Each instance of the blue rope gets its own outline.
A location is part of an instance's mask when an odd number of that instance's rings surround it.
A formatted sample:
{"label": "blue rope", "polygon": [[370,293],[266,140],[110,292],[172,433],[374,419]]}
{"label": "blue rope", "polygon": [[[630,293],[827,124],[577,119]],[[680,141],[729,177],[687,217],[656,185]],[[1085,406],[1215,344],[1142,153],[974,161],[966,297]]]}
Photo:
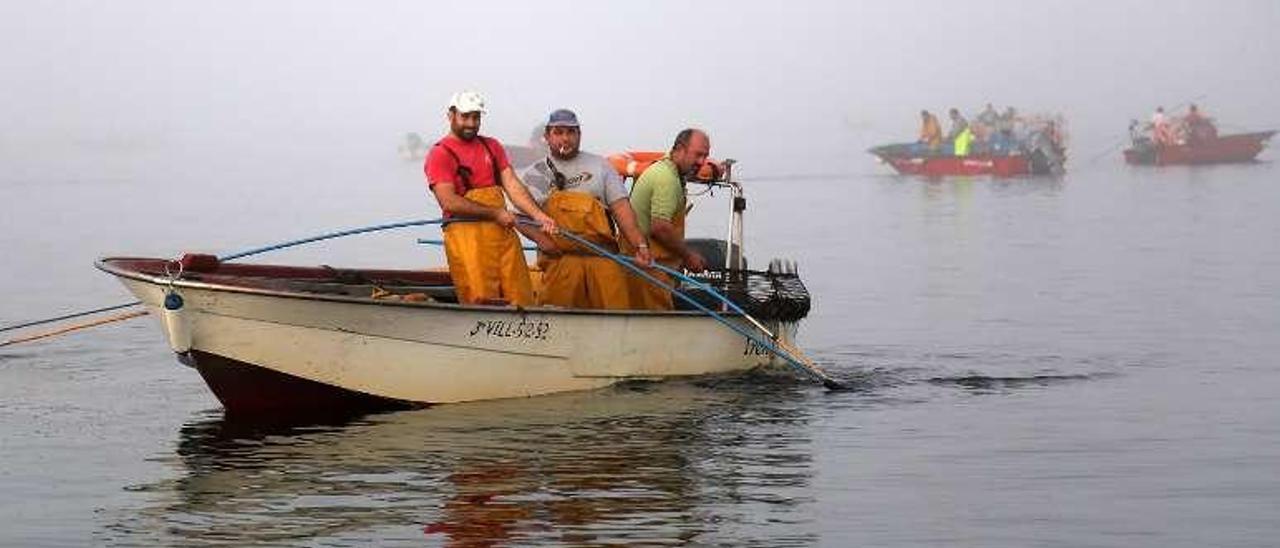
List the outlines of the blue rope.
{"label": "blue rope", "polygon": [[[726,326],[745,338],[770,351],[782,359],[803,376],[819,382],[830,389],[842,389],[846,386],[803,363],[770,341],[735,324],[691,297],[675,288],[669,286],[634,264],[627,258],[613,253],[589,241],[562,229],[558,234],[585,246],[603,257],[611,259],[652,284],[670,291],[674,295]],[[654,263],[660,269],[692,282],[745,317],[750,318],[740,307],[710,287],[661,265]]]}
{"label": "blue rope", "polygon": [[[423,239],[418,239],[417,243],[421,244],[443,246],[445,241],[441,239]],[[522,246],[522,250],[527,251],[536,251],[538,248],[535,246]]]}
{"label": "blue rope", "polygon": [[407,221],[340,231],[263,247],[219,257],[219,261],[229,261],[249,256],[309,243],[330,239],[384,230],[414,226],[420,226],[436,224],[441,224],[446,221],[441,218],[434,219]]}
{"label": "blue rope", "polygon": [[0,332],[7,331],[70,319],[124,308],[140,304],[139,300],[134,302],[104,307],[81,312],[68,314],[42,320],[32,321],[1,327]]}
{"label": "blue rope", "polygon": [[[218,260],[223,262],[286,248],[329,239],[397,228],[438,224],[442,224],[446,221],[441,218],[433,219],[408,221],[378,225],[335,232],[234,253],[219,257]],[[55,322],[88,315],[139,305],[142,301],[131,302],[50,318],[0,327],[1,332]]]}

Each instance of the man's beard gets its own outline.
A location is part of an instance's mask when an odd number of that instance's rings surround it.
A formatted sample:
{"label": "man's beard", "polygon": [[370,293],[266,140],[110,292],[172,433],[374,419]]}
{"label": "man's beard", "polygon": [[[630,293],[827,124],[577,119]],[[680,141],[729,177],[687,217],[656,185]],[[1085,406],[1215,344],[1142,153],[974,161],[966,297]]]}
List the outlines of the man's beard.
{"label": "man's beard", "polygon": [[478,129],[464,128],[460,128],[454,132],[460,139],[464,140],[469,141],[475,138],[478,133]]}

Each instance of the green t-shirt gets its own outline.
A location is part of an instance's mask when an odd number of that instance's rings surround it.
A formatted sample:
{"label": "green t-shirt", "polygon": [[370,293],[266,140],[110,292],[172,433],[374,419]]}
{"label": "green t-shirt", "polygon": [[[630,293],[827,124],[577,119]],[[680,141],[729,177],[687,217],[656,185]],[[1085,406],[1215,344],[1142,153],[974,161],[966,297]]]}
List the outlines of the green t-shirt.
{"label": "green t-shirt", "polygon": [[674,219],[677,213],[683,209],[685,200],[684,187],[675,165],[670,158],[666,157],[647,168],[634,183],[630,196],[630,202],[635,212],[640,229],[647,236],[651,231],[651,220],[655,218],[670,221]]}

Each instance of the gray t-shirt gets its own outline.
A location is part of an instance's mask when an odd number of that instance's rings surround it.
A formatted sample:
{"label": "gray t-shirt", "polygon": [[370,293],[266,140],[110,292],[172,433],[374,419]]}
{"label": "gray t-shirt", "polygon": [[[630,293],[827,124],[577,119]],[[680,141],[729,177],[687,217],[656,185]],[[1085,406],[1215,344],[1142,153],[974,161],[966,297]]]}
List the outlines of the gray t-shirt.
{"label": "gray t-shirt", "polygon": [[553,187],[554,175],[546,163],[549,158],[554,162],[555,168],[567,178],[564,190],[590,194],[607,206],[619,199],[629,197],[622,179],[602,156],[580,151],[572,160],[567,161],[546,157],[524,170],[520,178],[539,205],[544,204]]}

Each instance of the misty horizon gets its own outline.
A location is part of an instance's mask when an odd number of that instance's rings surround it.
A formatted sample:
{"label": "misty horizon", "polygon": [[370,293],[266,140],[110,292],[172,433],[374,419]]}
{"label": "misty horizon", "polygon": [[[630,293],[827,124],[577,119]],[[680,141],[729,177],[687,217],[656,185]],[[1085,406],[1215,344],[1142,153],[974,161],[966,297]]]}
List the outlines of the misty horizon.
{"label": "misty horizon", "polygon": [[943,3],[815,3],[781,6],[716,3],[621,6],[574,3],[474,7],[455,4],[314,5],[300,2],[195,4],[62,2],[9,4],[2,9],[7,45],[0,53],[8,78],[0,142],[10,152],[57,142],[103,147],[133,144],[255,142],[255,147],[283,146],[286,137],[356,146],[392,147],[411,130],[431,140],[445,132],[444,109],[451,92],[470,88],[485,93],[490,107],[481,132],[521,145],[550,109],[575,109],[584,124],[584,148],[603,152],[665,148],[678,129],[695,125],[711,132],[715,155],[782,163],[816,155],[873,162],[863,151],[872,144],[914,139],[921,107],[943,113],[952,105],[971,115],[986,103],[1066,116],[1077,159],[1105,141],[1122,136],[1130,118],[1145,119],[1157,105],[1171,109],[1196,100],[1228,130],[1268,128],[1280,123],[1280,106],[1268,96],[1278,79],[1273,60],[1280,56],[1280,43],[1271,32],[1280,22],[1280,5],[1269,2],[1238,2],[1211,6],[1190,2],[1135,2],[1028,6],[1017,2]]}

